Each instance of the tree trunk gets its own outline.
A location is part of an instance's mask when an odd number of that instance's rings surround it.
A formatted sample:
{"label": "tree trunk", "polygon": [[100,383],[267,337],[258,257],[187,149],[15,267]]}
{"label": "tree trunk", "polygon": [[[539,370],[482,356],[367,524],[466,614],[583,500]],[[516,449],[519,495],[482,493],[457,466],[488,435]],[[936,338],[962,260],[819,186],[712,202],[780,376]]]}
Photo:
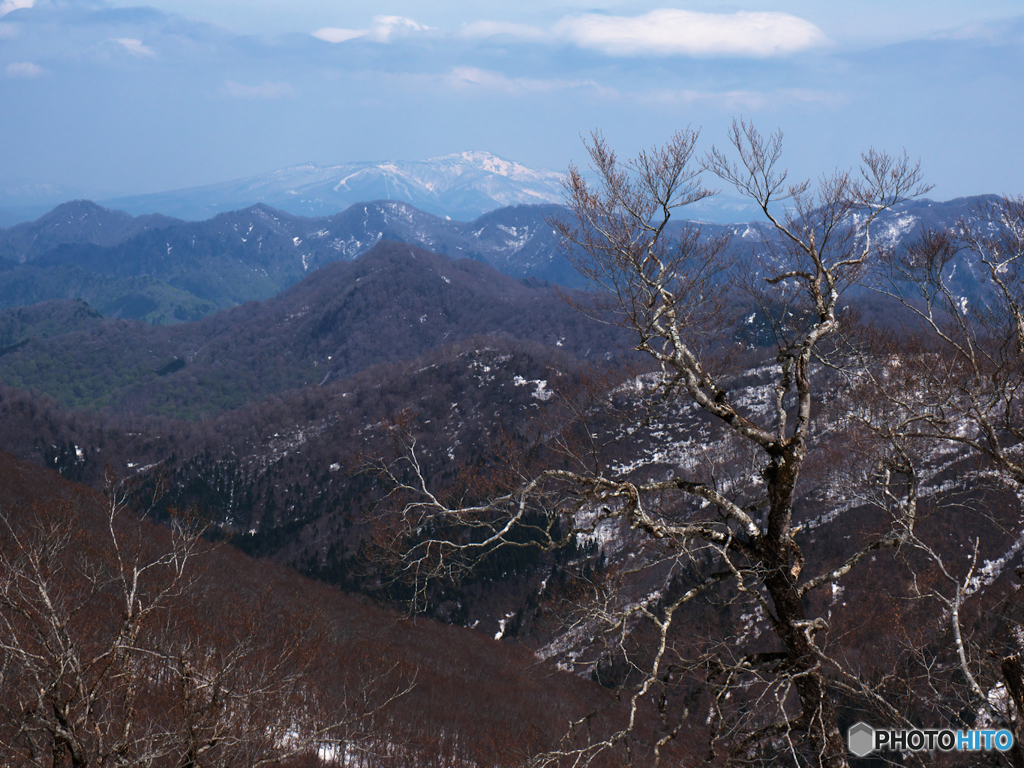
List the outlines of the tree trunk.
{"label": "tree trunk", "polygon": [[760,559],[765,571],[765,585],[774,606],[777,620],[774,628],[788,655],[788,672],[792,676],[800,701],[802,713],[799,721],[817,755],[817,764],[824,768],[844,768],[848,765],[846,744],[838,725],[835,708],[812,645],[811,635],[814,631],[808,622],[798,588],[798,581],[802,558],[792,556],[800,551],[790,537],[791,523],[801,456],[797,451],[798,445],[792,444],[764,470],[769,502],[768,526],[761,543]]}

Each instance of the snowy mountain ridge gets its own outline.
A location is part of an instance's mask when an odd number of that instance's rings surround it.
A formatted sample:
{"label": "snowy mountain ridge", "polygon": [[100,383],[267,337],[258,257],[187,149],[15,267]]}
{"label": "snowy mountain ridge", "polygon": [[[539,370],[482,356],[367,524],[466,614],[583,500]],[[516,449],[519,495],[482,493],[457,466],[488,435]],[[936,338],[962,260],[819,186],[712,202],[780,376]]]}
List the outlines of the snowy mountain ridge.
{"label": "snowy mountain ridge", "polygon": [[481,150],[474,150],[417,161],[386,160],[324,165],[304,163],[247,178],[193,188],[109,200],[104,203],[136,214],[157,211],[182,218],[195,220],[258,203],[263,203],[296,215],[311,216],[329,215],[366,200],[401,200],[429,213],[458,220],[470,220],[497,208],[522,204],[559,203],[563,198],[560,174],[546,169],[535,169]]}

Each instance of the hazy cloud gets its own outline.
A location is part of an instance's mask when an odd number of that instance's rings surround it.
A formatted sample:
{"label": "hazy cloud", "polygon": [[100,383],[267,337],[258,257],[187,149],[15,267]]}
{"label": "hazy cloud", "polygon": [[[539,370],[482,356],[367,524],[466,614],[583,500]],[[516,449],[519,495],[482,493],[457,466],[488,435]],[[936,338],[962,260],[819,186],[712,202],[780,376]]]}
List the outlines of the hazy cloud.
{"label": "hazy cloud", "polygon": [[703,13],[672,9],[659,9],[638,17],[628,17],[587,14],[564,18],[553,27],[557,35],[580,46],[619,56],[662,55],[713,56],[717,55],[762,57],[791,53],[827,43],[828,39],[817,26],[796,16],[783,13],[738,12],[731,14]]}
{"label": "hazy cloud", "polygon": [[234,98],[259,99],[271,99],[291,96],[295,91],[290,84],[282,82],[274,83],[268,81],[258,86],[250,86],[227,80],[221,90],[223,94]]}
{"label": "hazy cloud", "polygon": [[143,44],[141,40],[130,38],[118,38],[113,41],[121,45],[127,51],[133,55],[141,57],[156,57],[156,52],[151,48]]}
{"label": "hazy cloud", "polygon": [[478,88],[498,91],[514,95],[586,87],[600,90],[608,94],[614,93],[609,89],[603,89],[596,82],[589,80],[510,78],[501,73],[472,67],[456,67],[444,78],[448,84],[457,88]]}
{"label": "hazy cloud", "polygon": [[393,38],[402,36],[412,33],[428,31],[433,29],[412,19],[398,16],[374,16],[373,25],[368,29],[352,29],[327,27],[319,29],[310,34],[316,38],[333,43],[338,43],[359,38],[364,38],[377,42],[390,42]]}
{"label": "hazy cloud", "polygon": [[38,77],[43,74],[44,70],[39,66],[30,62],[10,63],[5,69],[6,77],[15,78],[33,78]]}
{"label": "hazy cloud", "polygon": [[502,35],[507,35],[526,40],[542,41],[553,38],[552,32],[536,26],[507,22],[478,21],[463,25],[460,31],[461,36],[471,38],[484,38]]}
{"label": "hazy cloud", "polygon": [[981,41],[993,45],[1019,46],[1021,41],[1024,37],[1024,16],[1015,18],[963,24],[937,31],[929,36],[931,40],[952,41]]}
{"label": "hazy cloud", "polygon": [[[71,185],[154,191],[235,178],[309,159],[332,162],[359,157],[435,155],[479,145],[533,164],[563,167],[579,150],[578,133],[599,126],[624,147],[644,145],[686,123],[703,124],[718,137],[733,114],[755,117],[768,129],[784,128],[801,157],[789,165],[795,174],[814,176],[817,168],[844,165],[848,146],[904,147],[921,156],[945,195],[1020,189],[1024,171],[1024,145],[1015,139],[1024,101],[1006,97],[1020,87],[1024,31],[1018,0],[991,0],[1005,9],[1005,19],[949,0],[887,4],[868,14],[841,3],[813,5],[806,0],[771,3],[564,0],[554,4],[534,0],[500,11],[487,3],[349,5],[313,0],[39,0],[0,18],[0,106],[0,168],[7,176],[46,177]],[[76,121],[63,120],[68,103],[76,104]],[[0,0],[4,12],[28,0]],[[167,152],[151,152],[156,137]],[[885,46],[859,41],[885,37]],[[669,6],[710,12],[669,11]],[[172,102],[176,120],[165,119]]]}
{"label": "hazy cloud", "polygon": [[34,4],[35,0],[0,0],[0,17],[12,11],[22,8],[31,8]]}
{"label": "hazy cloud", "polygon": [[650,103],[691,105],[696,104],[707,104],[732,111],[757,111],[761,109],[810,104],[819,104],[830,107],[838,107],[845,103],[846,99],[842,94],[821,90],[798,88],[785,88],[769,91],[747,90],[709,91],[663,89],[637,95],[640,101]]}

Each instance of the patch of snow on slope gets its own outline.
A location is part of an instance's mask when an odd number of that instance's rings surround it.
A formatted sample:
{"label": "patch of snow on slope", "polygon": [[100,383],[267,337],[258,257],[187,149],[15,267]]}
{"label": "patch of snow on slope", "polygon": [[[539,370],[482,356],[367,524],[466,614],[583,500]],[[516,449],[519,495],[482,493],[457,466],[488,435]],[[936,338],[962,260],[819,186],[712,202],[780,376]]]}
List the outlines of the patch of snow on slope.
{"label": "patch of snow on slope", "polygon": [[546,401],[550,400],[554,393],[547,388],[548,384],[547,380],[528,380],[517,374],[513,379],[513,384],[517,387],[531,384],[535,385],[535,390],[531,396],[536,399]]}

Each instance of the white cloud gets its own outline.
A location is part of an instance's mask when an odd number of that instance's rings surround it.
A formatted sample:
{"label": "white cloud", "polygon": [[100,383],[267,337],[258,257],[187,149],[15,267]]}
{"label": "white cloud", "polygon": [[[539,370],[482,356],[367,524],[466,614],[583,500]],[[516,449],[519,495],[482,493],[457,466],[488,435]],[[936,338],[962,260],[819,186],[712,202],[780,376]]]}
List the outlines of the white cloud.
{"label": "white cloud", "polygon": [[587,14],[564,18],[553,27],[556,34],[582,47],[596,49],[611,55],[628,56],[644,55],[735,56],[763,57],[791,53],[827,43],[827,38],[816,25],[786,13],[738,12],[731,14],[703,13],[672,9],[659,9],[638,17],[627,17]]}
{"label": "white cloud", "polygon": [[33,7],[35,0],[0,0],[0,17],[12,11],[23,8],[29,8]]}
{"label": "white cloud", "polygon": [[411,33],[430,31],[434,28],[419,23],[412,19],[398,16],[374,16],[373,25],[370,29],[352,29],[325,27],[310,33],[316,38],[333,43],[338,43],[360,38],[364,38],[377,42],[389,42],[395,37],[405,36]]}
{"label": "white cloud", "polygon": [[112,41],[121,45],[127,51],[133,55],[141,57],[156,57],[156,52],[151,48],[143,44],[141,40],[130,38],[119,38]]}
{"label": "white cloud", "polygon": [[330,43],[338,43],[365,36],[369,30],[358,30],[338,28],[325,27],[312,32],[312,36]]}
{"label": "white cloud", "polygon": [[41,76],[44,70],[36,64],[29,62],[10,63],[5,69],[5,74],[11,78],[33,78]]}
{"label": "white cloud", "polygon": [[249,98],[272,99],[292,96],[294,90],[290,84],[282,82],[278,83],[266,82],[257,86],[250,86],[231,81],[227,81],[221,90],[222,94],[236,98]]}
{"label": "white cloud", "polygon": [[[822,30],[810,22],[791,14],[775,12],[704,13],[672,9],[660,9],[638,16],[628,17],[588,13],[565,17],[549,28],[513,22],[483,20],[465,23],[455,35],[468,39],[484,39],[502,36],[542,43],[567,43],[617,56],[720,56],[765,57],[792,53],[828,43],[828,39]],[[402,37],[436,30],[409,18],[398,16],[376,16],[368,29],[323,27],[310,34],[333,44],[358,39],[386,43]]]}
{"label": "white cloud", "polygon": [[370,32],[370,36],[374,39],[381,42],[387,42],[394,36],[398,36],[414,32],[430,31],[432,28],[405,17],[393,16],[375,16],[374,25]]}

